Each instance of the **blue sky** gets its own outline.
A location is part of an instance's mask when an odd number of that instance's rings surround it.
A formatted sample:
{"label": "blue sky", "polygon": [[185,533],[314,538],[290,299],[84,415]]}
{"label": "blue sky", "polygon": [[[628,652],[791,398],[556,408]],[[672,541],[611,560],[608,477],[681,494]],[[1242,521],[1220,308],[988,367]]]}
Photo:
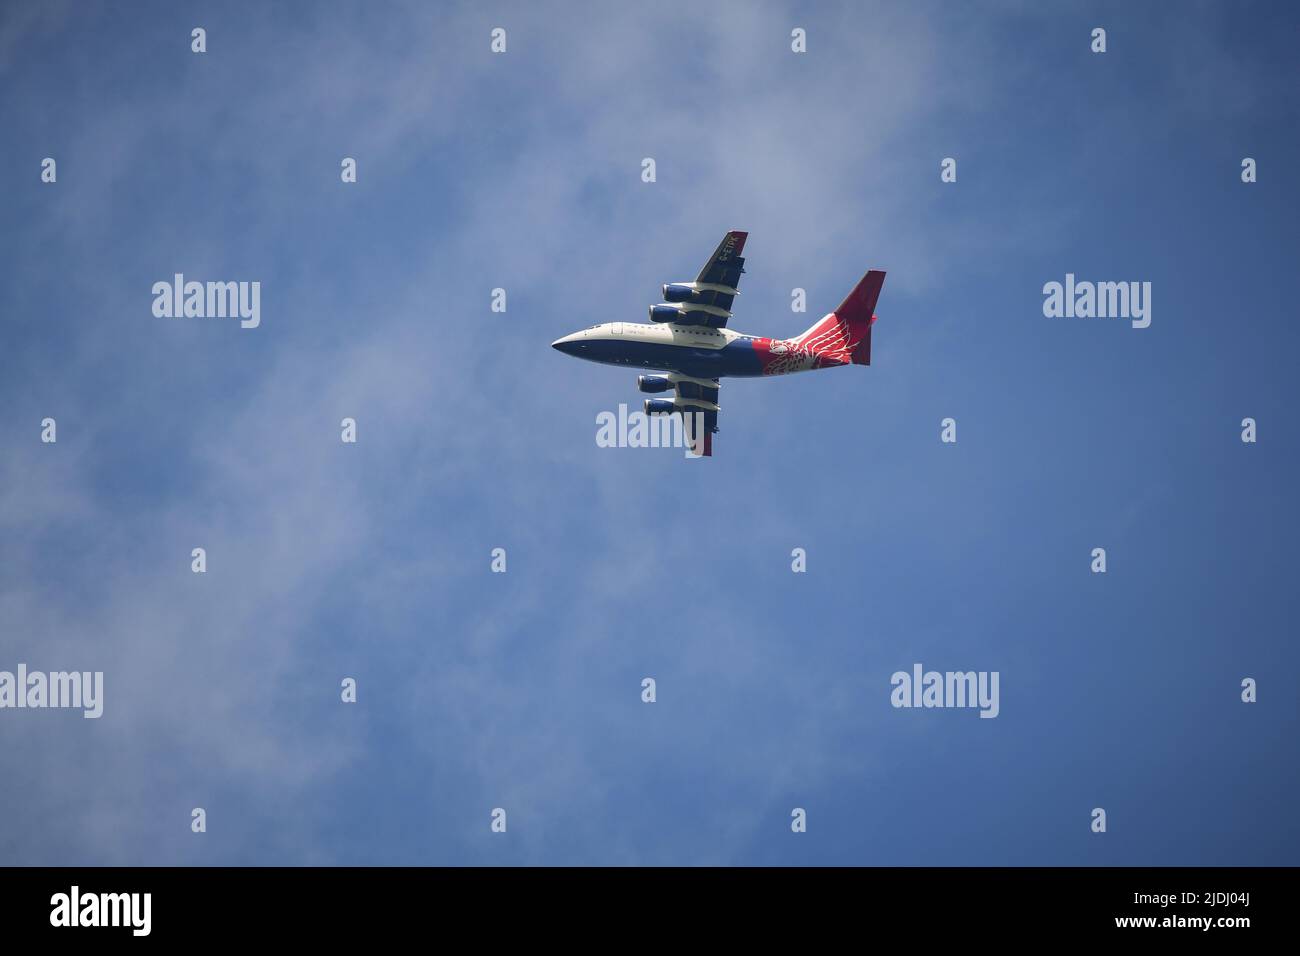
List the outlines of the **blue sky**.
{"label": "blue sky", "polygon": [[[72,4],[24,4],[0,13],[3,229],[0,233],[0,668],[104,670],[105,714],[0,710],[0,862],[38,864],[1297,864],[1296,591],[1290,569],[1297,515],[1295,268],[1296,12],[1285,4],[723,4],[708,12],[690,4]],[[663,282],[693,278],[723,232],[750,231],[735,329],[791,336],[834,307],[867,267],[887,269],[870,367],[724,384],[715,458],[595,445],[595,415],[639,400],[631,373],[574,361],[548,348],[555,337],[601,321],[641,320]],[[889,675],[913,665],[1000,672],[1000,714],[891,708]],[[151,285],[173,276],[261,282],[261,324],[153,317]],[[1042,286],[1070,272],[1085,280],[1152,282],[1152,323],[1044,318]],[[338,700],[343,676],[359,681],[355,706]],[[358,443],[338,441],[343,416],[358,420]],[[191,548],[207,548],[208,573],[190,573]],[[1107,548],[1108,573],[1089,573],[1092,548]],[[1241,678],[1258,680],[1259,703],[1240,702]],[[507,809],[508,833],[489,832],[491,808]],[[190,833],[190,808],[207,810],[208,833]],[[358,159],[358,182],[340,183],[342,157]],[[208,53],[190,53],[192,27],[207,29]],[[958,421],[956,445],[938,441],[943,417]],[[508,573],[489,573],[494,547],[507,548]],[[1107,809],[1108,833],[1089,832],[1092,808]],[[939,182],[942,158],[957,158],[958,182]],[[1259,182],[1239,181],[1244,156],[1258,160]],[[807,809],[808,833],[791,833],[791,808]],[[1256,445],[1239,441],[1245,416],[1260,423]],[[790,312],[793,287],[807,289],[808,314]],[[792,28],[808,30],[808,53],[790,52]],[[1106,54],[1088,50],[1093,27],[1108,30]],[[58,420],[57,444],[39,442],[44,417]],[[507,313],[489,311],[492,288],[508,290]],[[45,156],[57,159],[58,183],[39,180]],[[657,679],[657,703],[640,702],[644,676]],[[488,50],[496,26],[507,29],[507,53]],[[807,573],[790,572],[794,547],[807,550]]]}

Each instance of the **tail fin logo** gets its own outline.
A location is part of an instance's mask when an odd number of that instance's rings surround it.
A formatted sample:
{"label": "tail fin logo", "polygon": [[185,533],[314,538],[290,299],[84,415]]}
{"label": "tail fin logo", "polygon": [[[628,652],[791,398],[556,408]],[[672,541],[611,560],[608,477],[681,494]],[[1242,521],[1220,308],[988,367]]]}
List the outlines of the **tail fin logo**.
{"label": "tail fin logo", "polygon": [[884,271],[869,270],[835,311],[827,315],[798,337],[786,340],[759,339],[756,343],[764,375],[777,375],[849,364],[869,365],[871,357],[871,331],[876,318],[874,311],[885,277]]}
{"label": "tail fin logo", "polygon": [[848,364],[851,360],[853,351],[859,343],[862,335],[855,336],[849,322],[831,313],[797,340],[799,346],[812,352],[829,364]]}

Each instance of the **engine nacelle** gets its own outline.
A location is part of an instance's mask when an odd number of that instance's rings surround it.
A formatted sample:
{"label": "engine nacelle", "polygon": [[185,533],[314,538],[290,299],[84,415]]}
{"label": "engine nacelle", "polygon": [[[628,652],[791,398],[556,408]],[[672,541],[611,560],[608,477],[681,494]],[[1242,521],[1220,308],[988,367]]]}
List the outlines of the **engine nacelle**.
{"label": "engine nacelle", "polygon": [[672,413],[676,411],[676,407],[674,402],[670,400],[658,399],[646,399],[644,402],[644,411],[646,415],[650,415]]}
{"label": "engine nacelle", "polygon": [[675,306],[666,304],[658,304],[649,307],[649,317],[652,322],[661,323],[680,322],[684,317],[681,310]]}
{"label": "engine nacelle", "polygon": [[696,295],[696,291],[688,285],[672,283],[674,284],[665,284],[662,288],[664,301],[672,303],[692,301]]}
{"label": "engine nacelle", "polygon": [[646,375],[642,375],[637,377],[637,386],[640,391],[646,393],[659,393],[667,391],[673,387],[672,381],[668,378],[663,376]]}

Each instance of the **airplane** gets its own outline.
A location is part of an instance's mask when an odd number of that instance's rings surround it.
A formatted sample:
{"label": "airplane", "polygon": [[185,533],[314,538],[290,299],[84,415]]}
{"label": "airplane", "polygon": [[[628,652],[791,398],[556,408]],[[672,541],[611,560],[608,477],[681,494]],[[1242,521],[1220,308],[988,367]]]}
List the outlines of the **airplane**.
{"label": "airplane", "polygon": [[645,414],[682,414],[688,444],[697,456],[712,456],[712,435],[717,432],[719,385],[722,377],[762,377],[851,364],[870,365],[873,314],[886,272],[870,269],[838,307],[794,339],[776,339],[739,333],[727,328],[745,260],[742,256],[748,232],[729,231],[694,281],[663,284],[663,302],[649,307],[650,325],[608,321],[557,339],[551,346],[566,354],[604,364],[642,368],[665,373],[637,376],[638,389],[648,394],[675,390],[675,399],[645,399]]}

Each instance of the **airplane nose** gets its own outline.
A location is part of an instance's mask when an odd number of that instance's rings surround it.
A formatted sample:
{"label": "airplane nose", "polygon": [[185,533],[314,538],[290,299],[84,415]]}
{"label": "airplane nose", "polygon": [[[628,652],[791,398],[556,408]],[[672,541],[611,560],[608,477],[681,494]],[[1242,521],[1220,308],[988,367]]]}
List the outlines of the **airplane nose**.
{"label": "airplane nose", "polygon": [[575,355],[580,347],[580,343],[569,336],[558,339],[551,344],[553,348],[565,354],[571,355]]}

